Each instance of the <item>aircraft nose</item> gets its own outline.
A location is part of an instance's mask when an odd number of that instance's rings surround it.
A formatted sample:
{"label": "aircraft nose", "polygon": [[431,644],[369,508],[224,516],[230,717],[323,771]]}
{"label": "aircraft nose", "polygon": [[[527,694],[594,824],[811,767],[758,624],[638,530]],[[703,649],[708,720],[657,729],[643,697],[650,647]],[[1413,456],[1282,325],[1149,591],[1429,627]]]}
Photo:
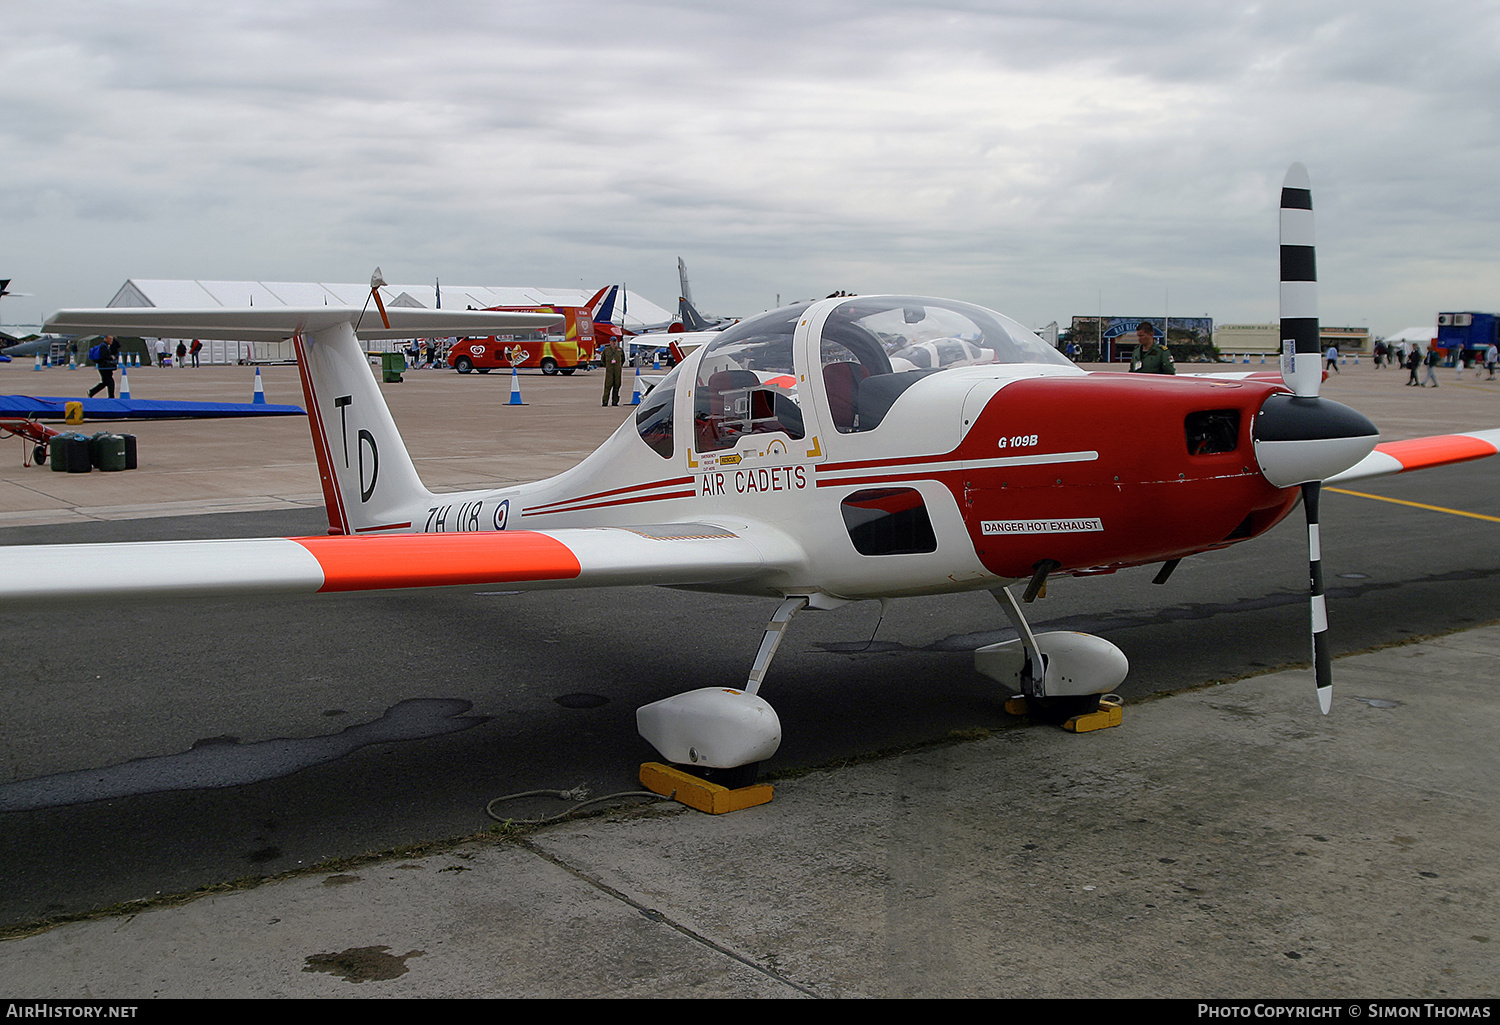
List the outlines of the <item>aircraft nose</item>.
{"label": "aircraft nose", "polygon": [[1370,420],[1356,410],[1325,398],[1297,396],[1280,393],[1268,397],[1256,416],[1252,432],[1255,455],[1262,473],[1273,486],[1284,487],[1326,479],[1354,465],[1371,452],[1379,438],[1379,431]]}

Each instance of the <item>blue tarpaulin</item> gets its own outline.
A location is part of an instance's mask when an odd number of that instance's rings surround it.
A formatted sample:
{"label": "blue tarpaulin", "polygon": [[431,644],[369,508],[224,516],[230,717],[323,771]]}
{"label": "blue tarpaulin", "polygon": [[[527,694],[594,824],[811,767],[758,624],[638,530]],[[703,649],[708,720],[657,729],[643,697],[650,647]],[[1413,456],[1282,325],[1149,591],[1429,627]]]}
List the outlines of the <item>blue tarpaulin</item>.
{"label": "blue tarpaulin", "polygon": [[59,397],[11,395],[0,397],[0,417],[46,420],[64,420],[67,402],[82,402],[85,419],[90,421],[129,420],[194,419],[263,416],[307,415],[300,406],[259,403],[237,403],[91,398],[74,399]]}

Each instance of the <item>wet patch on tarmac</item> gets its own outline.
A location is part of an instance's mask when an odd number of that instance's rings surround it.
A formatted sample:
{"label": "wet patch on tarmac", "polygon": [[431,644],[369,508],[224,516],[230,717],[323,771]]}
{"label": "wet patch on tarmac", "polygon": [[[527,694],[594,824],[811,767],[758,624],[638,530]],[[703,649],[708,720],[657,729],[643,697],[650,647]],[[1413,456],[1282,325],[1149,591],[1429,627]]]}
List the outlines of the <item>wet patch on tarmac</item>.
{"label": "wet patch on tarmac", "polygon": [[187,752],[140,759],[117,765],[58,774],[0,785],[0,811],[24,811],[160,792],[232,787],[283,777],[311,766],[331,762],[372,744],[426,739],[471,728],[489,720],[486,716],[463,716],[473,705],[460,699],[412,699],[398,703],[377,720],[351,726],[337,733],[307,738],[289,738],[243,743],[230,735],[197,740]]}
{"label": "wet patch on tarmac", "polygon": [[413,950],[401,955],[388,954],[390,947],[378,946],[350,948],[340,952],[311,955],[307,957],[303,972],[323,972],[341,977],[346,981],[354,983],[391,980],[407,973],[406,960],[424,955],[425,951]]}

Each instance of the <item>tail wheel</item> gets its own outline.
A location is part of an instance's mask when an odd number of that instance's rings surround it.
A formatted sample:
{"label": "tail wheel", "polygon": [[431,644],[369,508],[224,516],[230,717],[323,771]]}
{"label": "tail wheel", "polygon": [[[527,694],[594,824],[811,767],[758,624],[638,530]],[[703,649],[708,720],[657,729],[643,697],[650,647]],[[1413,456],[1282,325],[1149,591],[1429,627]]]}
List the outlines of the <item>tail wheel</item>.
{"label": "tail wheel", "polygon": [[455,361],[455,366],[459,373],[464,374],[470,373],[474,368],[473,362],[467,357],[460,357]]}
{"label": "tail wheel", "polygon": [[33,462],[40,465],[46,462],[48,453],[47,446],[43,444],[36,444],[33,449]]}
{"label": "tail wheel", "polygon": [[554,375],[558,373],[558,366],[556,360],[550,357],[542,359],[540,366],[544,375]]}

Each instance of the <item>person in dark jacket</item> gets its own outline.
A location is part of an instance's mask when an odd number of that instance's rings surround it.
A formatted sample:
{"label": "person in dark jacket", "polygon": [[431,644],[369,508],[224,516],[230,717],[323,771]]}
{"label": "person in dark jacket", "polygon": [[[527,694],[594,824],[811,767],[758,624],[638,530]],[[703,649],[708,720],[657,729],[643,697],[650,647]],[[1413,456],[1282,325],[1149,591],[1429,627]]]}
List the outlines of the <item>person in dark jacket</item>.
{"label": "person in dark jacket", "polygon": [[1165,344],[1157,345],[1153,323],[1146,321],[1141,321],[1137,329],[1138,345],[1131,359],[1131,372],[1166,374],[1175,375],[1175,365]]}
{"label": "person in dark jacket", "polygon": [[120,344],[114,336],[106,336],[98,348],[98,355],[96,366],[101,378],[100,383],[89,390],[88,397],[92,397],[102,390],[107,389],[109,399],[115,398],[115,370],[119,367]]}

